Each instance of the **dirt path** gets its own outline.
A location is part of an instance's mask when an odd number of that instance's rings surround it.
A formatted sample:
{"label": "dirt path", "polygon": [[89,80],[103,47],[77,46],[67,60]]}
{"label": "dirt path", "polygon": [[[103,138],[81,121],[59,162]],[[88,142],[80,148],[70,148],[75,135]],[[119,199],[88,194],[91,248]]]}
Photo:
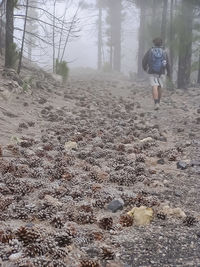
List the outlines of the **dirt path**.
{"label": "dirt path", "polygon": [[[177,90],[176,93],[164,92],[163,100],[160,111],[154,111],[149,87],[144,84],[132,83],[124,78],[89,75],[80,77],[72,77],[65,88],[53,88],[34,91],[32,95],[17,94],[8,102],[2,100],[0,107],[1,118],[0,123],[1,130],[0,137],[3,156],[0,160],[0,206],[2,210],[0,217],[0,255],[2,266],[111,266],[200,266],[200,232],[199,227],[200,213],[200,140],[200,118],[199,109],[200,97],[199,88],[192,88],[188,91]],[[145,206],[153,210],[153,220],[147,225],[125,227],[120,218],[133,208]],[[123,209],[113,213],[106,206],[115,198],[123,204]],[[177,163],[181,161],[183,169],[177,168]],[[83,260],[91,260],[91,265]],[[179,210],[173,213],[174,207]],[[124,216],[125,222],[129,219]]]}

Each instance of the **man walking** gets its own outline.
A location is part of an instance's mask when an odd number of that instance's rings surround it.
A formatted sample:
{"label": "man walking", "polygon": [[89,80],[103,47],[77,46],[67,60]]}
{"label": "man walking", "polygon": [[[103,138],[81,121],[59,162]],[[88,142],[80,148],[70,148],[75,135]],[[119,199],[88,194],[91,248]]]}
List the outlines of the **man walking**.
{"label": "man walking", "polygon": [[163,42],[161,38],[157,38],[153,40],[153,42],[154,46],[146,52],[146,53],[143,58],[142,63],[143,68],[150,76],[150,83],[152,87],[152,91],[153,97],[155,104],[155,110],[158,110],[160,106],[160,103],[162,91],[161,90],[163,86],[163,77],[165,73],[165,70],[167,70],[167,75],[170,79],[170,66],[168,56],[166,52],[162,46]]}

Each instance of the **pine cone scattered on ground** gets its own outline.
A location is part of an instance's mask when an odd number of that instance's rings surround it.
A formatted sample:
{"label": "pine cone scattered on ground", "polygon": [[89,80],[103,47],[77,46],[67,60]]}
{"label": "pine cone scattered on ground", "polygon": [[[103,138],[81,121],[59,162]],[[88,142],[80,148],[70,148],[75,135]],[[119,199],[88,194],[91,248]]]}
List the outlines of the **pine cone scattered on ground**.
{"label": "pine cone scattered on ground", "polygon": [[113,225],[113,221],[112,217],[106,217],[102,218],[99,222],[99,227],[105,230],[110,230],[111,229]]}
{"label": "pine cone scattered on ground", "polygon": [[133,218],[130,216],[126,214],[122,215],[120,217],[120,224],[124,227],[129,227],[133,225]]}
{"label": "pine cone scattered on ground", "polygon": [[102,232],[97,232],[95,231],[91,233],[92,237],[92,239],[97,240],[95,241],[99,241],[103,240],[104,237]]}
{"label": "pine cone scattered on ground", "polygon": [[195,218],[192,216],[188,216],[184,219],[183,223],[184,225],[189,227],[194,225],[197,221],[196,218]]}
{"label": "pine cone scattered on ground", "polygon": [[61,229],[64,225],[65,222],[64,222],[63,218],[59,216],[56,216],[52,219],[51,224],[56,228]]}
{"label": "pine cone scattered on ground", "polygon": [[10,231],[6,231],[0,230],[0,242],[5,243],[9,243],[11,239],[12,240],[14,238],[14,234]]}
{"label": "pine cone scattered on ground", "polygon": [[64,247],[70,245],[72,242],[72,236],[69,231],[67,232],[57,233],[55,237],[55,240],[58,246],[60,247]]}
{"label": "pine cone scattered on ground", "polygon": [[162,212],[158,212],[156,215],[158,219],[165,220],[167,216],[165,216],[167,215]]}
{"label": "pine cone scattered on ground", "polygon": [[82,212],[78,212],[80,213],[76,216],[76,222],[79,224],[93,224],[96,220],[95,216],[91,213]]}
{"label": "pine cone scattered on ground", "polygon": [[80,265],[80,267],[100,267],[100,265],[97,261],[93,260],[89,260],[85,259],[83,260],[81,260]]}
{"label": "pine cone scattered on ground", "polygon": [[19,227],[21,228],[17,229],[16,234],[17,238],[21,241],[23,241],[26,245],[30,243],[36,242],[40,237],[40,233],[35,230],[31,228],[25,227]]}
{"label": "pine cone scattered on ground", "polygon": [[44,254],[44,251],[42,245],[39,243],[32,243],[34,244],[29,244],[26,248],[26,252],[25,252],[27,256],[33,257],[33,258],[37,256],[40,256]]}
{"label": "pine cone scattered on ground", "polygon": [[101,254],[101,258],[105,260],[113,260],[115,256],[114,252],[113,252],[107,248],[103,247],[102,249],[101,247],[102,253]]}

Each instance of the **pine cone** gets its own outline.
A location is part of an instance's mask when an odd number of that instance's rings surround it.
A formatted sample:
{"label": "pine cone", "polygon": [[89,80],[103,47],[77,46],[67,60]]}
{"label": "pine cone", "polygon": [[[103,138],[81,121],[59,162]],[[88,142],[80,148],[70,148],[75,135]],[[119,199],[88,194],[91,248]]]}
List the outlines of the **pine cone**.
{"label": "pine cone", "polygon": [[141,154],[140,154],[136,156],[136,162],[139,163],[145,163],[145,159],[143,155]]}
{"label": "pine cone", "polygon": [[124,227],[129,227],[133,225],[133,218],[131,216],[124,214],[126,215],[122,215],[120,218],[120,224]]}
{"label": "pine cone", "polygon": [[72,237],[68,231],[68,233],[66,232],[62,232],[64,233],[60,233],[56,235],[55,240],[58,246],[61,247],[65,247],[67,244],[67,246],[71,244],[72,242]]}
{"label": "pine cone", "polygon": [[29,244],[26,248],[26,252],[27,256],[34,257],[43,255],[44,253],[43,249],[40,243],[35,243],[33,244]]}
{"label": "pine cone", "polygon": [[102,250],[102,251],[101,255],[102,259],[107,260],[113,260],[115,255],[114,252],[111,251],[107,248],[103,247]]}
{"label": "pine cone", "polygon": [[157,214],[157,218],[163,220],[167,219],[166,218],[166,214],[165,214],[162,212],[158,212]]}
{"label": "pine cone", "polygon": [[29,243],[33,243],[35,242],[39,239],[40,235],[40,233],[39,233],[33,229],[31,228],[25,227],[21,227],[16,231],[16,235],[20,241],[23,241],[27,246]]}
{"label": "pine cone", "polygon": [[5,243],[10,243],[8,242],[14,238],[14,234],[10,231],[6,231],[6,232],[2,230],[0,230],[0,242]]}
{"label": "pine cone", "polygon": [[112,217],[106,217],[102,218],[99,222],[99,227],[105,230],[110,230],[111,229],[113,224],[113,220]]}
{"label": "pine cone", "polygon": [[103,209],[104,208],[106,203],[105,200],[99,199],[97,199],[93,204],[94,207],[99,207],[97,208]]}
{"label": "pine cone", "polygon": [[51,224],[56,228],[57,228],[61,229],[64,225],[64,221],[60,216],[56,216],[52,219]]}
{"label": "pine cone", "polygon": [[194,225],[196,223],[196,219],[195,218],[191,216],[187,216],[184,220],[183,223],[184,225],[189,227]]}
{"label": "pine cone", "polygon": [[80,267],[100,267],[100,265],[97,261],[93,260],[89,260],[85,259],[80,262]]}
{"label": "pine cone", "polygon": [[101,232],[92,232],[91,237],[92,235],[92,239],[99,241],[101,241],[103,238],[103,233]]}
{"label": "pine cone", "polygon": [[80,212],[79,212],[78,216],[76,218],[77,223],[82,224],[93,224],[95,221],[96,220],[93,214],[92,213]]}

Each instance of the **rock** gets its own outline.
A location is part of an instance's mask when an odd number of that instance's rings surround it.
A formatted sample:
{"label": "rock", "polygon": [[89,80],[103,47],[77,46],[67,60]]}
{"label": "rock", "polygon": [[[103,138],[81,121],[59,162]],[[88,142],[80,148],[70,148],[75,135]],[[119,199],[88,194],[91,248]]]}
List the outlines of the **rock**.
{"label": "rock", "polygon": [[188,168],[188,164],[186,162],[180,161],[178,162],[177,163],[177,169],[179,169],[184,170]]}
{"label": "rock", "polygon": [[0,157],[2,157],[3,153],[2,151],[2,147],[0,145]]}
{"label": "rock", "polygon": [[181,192],[177,191],[175,191],[174,194],[175,196],[180,197],[182,196]]}
{"label": "rock", "polygon": [[157,139],[162,142],[167,142],[167,137],[163,136],[161,136]]}
{"label": "rock", "polygon": [[21,128],[28,129],[28,125],[25,123],[19,123],[19,128]]}
{"label": "rock", "polygon": [[141,143],[152,142],[155,140],[151,137],[146,137],[148,138],[145,138],[139,141],[141,142]]}
{"label": "rock", "polygon": [[200,114],[200,107],[198,110],[197,108],[197,113]]}
{"label": "rock", "polygon": [[170,216],[178,218],[185,218],[186,216],[185,212],[180,209],[182,208],[171,208],[167,205],[162,207],[162,212],[168,216]]}
{"label": "rock", "polygon": [[159,159],[157,162],[157,164],[164,165],[165,163],[164,159]]}
{"label": "rock", "polygon": [[142,225],[146,225],[150,223],[152,221],[153,217],[153,210],[150,208],[145,207],[147,206],[142,206],[138,207],[135,207],[130,211],[127,213],[128,215],[133,217],[134,219],[135,224],[139,226]]}
{"label": "rock", "polygon": [[78,146],[76,142],[68,141],[70,142],[66,142],[64,146],[65,146],[65,150],[68,150],[66,151],[71,150],[75,150],[79,147]]}
{"label": "rock", "polygon": [[199,124],[200,124],[200,118],[199,116],[196,120],[196,123]]}
{"label": "rock", "polygon": [[190,163],[191,166],[194,167],[196,166],[200,166],[200,161],[198,160],[192,160]]}
{"label": "rock", "polygon": [[46,99],[41,97],[38,101],[38,103],[42,105],[46,103],[48,101]]}
{"label": "rock", "polygon": [[20,252],[18,253],[12,254],[9,256],[9,260],[14,262],[15,261],[19,260],[22,256],[22,253]]}
{"label": "rock", "polygon": [[197,235],[198,238],[200,238],[200,232],[198,232]]}
{"label": "rock", "polygon": [[116,262],[108,262],[110,263],[106,264],[106,267],[122,267],[125,266],[120,263],[121,262],[114,261]]}
{"label": "rock", "polygon": [[114,213],[118,211],[119,210],[123,210],[124,204],[123,200],[115,199],[113,200],[108,204],[107,209],[113,212]]}

